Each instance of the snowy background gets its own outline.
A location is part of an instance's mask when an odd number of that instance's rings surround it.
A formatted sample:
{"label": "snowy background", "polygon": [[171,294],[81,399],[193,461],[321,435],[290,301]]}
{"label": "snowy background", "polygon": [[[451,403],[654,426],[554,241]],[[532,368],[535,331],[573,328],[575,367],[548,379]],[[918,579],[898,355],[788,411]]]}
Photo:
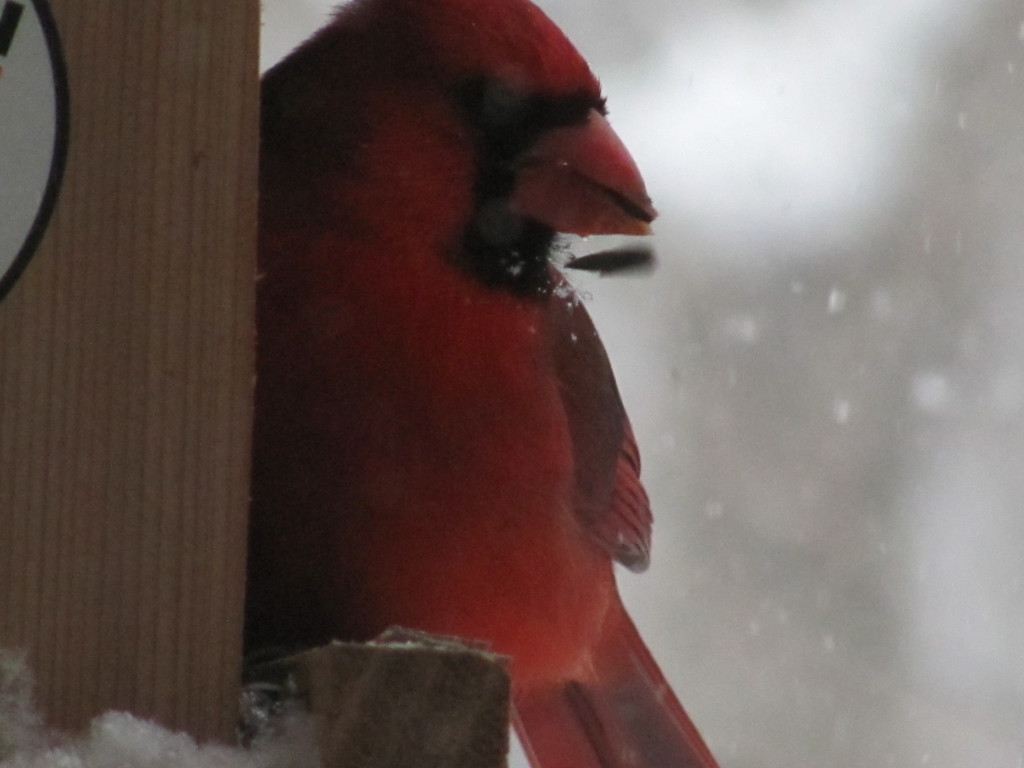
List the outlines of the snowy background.
{"label": "snowy background", "polygon": [[[638,161],[661,216],[656,226],[660,268],[648,277],[580,281],[609,350],[641,444],[656,517],[654,565],[642,578],[623,573],[620,586],[642,631],[725,768],[905,767],[1020,768],[1024,765],[1024,232],[1024,0],[543,0],[541,4],[583,51],[605,84],[613,123]],[[264,0],[264,66],[268,66],[324,21],[329,3],[312,0]]]}

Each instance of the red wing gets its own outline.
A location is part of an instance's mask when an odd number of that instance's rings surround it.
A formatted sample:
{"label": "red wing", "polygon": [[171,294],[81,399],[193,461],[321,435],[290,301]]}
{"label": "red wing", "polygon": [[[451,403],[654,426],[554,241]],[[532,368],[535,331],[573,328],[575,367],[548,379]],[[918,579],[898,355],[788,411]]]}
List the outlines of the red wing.
{"label": "red wing", "polygon": [[640,572],[646,569],[649,563],[652,524],[653,520],[648,497],[640,479],[640,461],[638,449],[629,420],[624,418],[623,425],[624,436],[616,467],[616,483],[609,512],[596,521],[594,532],[605,547],[611,551],[617,560],[632,571]]}
{"label": "red wing", "polygon": [[574,450],[576,482],[576,509],[585,525],[617,561],[634,571],[643,571],[648,564],[652,518],[648,498],[639,479],[640,467],[639,453],[606,353],[586,310],[568,284],[560,281],[550,302],[549,317],[555,373],[559,379]]}

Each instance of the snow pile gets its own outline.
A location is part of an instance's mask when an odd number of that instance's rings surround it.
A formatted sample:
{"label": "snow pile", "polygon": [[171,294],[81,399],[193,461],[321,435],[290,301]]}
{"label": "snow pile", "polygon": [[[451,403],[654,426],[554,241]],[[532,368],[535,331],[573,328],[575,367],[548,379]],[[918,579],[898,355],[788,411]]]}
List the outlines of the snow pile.
{"label": "snow pile", "polygon": [[18,751],[29,749],[37,749],[42,746],[44,729],[41,719],[35,709],[33,699],[33,680],[25,662],[25,653],[0,650],[0,764],[7,766],[5,760]]}
{"label": "snow pile", "polygon": [[46,729],[34,705],[32,677],[22,654],[0,650],[0,768],[322,768],[314,723],[310,717],[300,714],[286,715],[272,733],[260,739],[249,749],[219,744],[198,744],[187,734],[168,730],[158,725],[123,712],[110,711],[94,719],[86,732],[77,738],[69,738]]}

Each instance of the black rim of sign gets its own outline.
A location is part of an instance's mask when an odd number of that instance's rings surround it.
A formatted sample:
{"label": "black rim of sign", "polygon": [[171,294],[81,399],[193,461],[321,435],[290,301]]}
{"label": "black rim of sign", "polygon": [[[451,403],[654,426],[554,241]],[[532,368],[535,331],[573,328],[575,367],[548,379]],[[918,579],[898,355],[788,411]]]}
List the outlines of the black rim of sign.
{"label": "black rim of sign", "polygon": [[42,27],[48,51],[54,83],[56,124],[52,159],[44,193],[33,223],[17,255],[4,274],[0,275],[0,301],[4,298],[23,271],[40,242],[53,212],[63,176],[69,141],[69,93],[66,68],[55,21],[46,0],[32,0],[32,4]]}

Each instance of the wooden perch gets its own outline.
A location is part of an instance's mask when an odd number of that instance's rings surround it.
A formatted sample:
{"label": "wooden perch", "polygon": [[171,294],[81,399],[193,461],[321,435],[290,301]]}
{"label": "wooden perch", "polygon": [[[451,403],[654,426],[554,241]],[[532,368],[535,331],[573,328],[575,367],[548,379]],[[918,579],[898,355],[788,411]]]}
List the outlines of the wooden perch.
{"label": "wooden perch", "polygon": [[325,768],[505,768],[507,755],[510,687],[504,658],[455,640],[406,630],[391,630],[379,639],[366,645],[336,642],[257,668],[250,677],[281,683],[291,696],[300,700],[319,721]]}

